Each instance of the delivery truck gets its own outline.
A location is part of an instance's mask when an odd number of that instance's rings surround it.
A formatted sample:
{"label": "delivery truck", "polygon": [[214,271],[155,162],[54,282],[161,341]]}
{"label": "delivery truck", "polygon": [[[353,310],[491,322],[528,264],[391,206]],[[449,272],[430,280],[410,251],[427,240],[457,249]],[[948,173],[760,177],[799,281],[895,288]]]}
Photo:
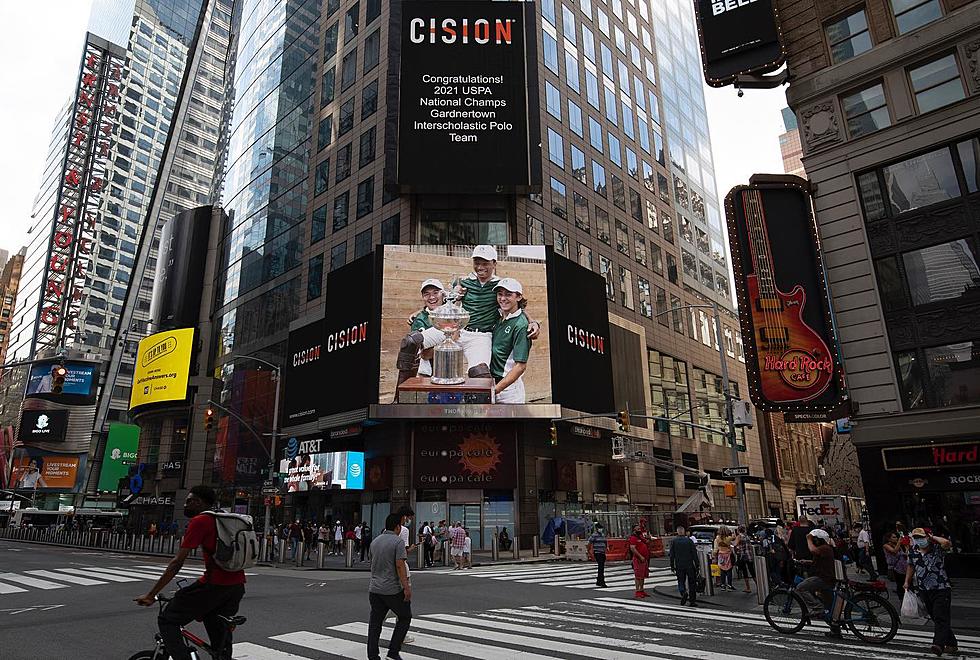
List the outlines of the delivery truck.
{"label": "delivery truck", "polygon": [[806,515],[809,520],[815,524],[824,523],[832,527],[842,526],[847,530],[856,522],[865,522],[863,517],[865,509],[864,500],[860,498],[840,495],[809,495],[805,496],[797,496],[797,512],[798,516]]}

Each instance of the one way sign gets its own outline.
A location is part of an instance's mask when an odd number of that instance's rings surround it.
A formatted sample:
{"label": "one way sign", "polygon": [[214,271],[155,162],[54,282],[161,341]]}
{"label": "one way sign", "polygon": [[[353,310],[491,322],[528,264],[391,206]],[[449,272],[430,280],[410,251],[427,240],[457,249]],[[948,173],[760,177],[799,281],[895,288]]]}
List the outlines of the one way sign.
{"label": "one way sign", "polygon": [[738,466],[736,467],[727,467],[723,468],[722,473],[725,478],[742,477],[749,476],[749,470],[748,466]]}

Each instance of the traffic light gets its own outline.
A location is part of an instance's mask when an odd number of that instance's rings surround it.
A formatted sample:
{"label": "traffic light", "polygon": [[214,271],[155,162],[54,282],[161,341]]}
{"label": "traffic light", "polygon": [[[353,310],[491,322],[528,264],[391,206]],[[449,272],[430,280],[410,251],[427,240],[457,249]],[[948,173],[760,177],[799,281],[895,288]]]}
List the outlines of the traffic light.
{"label": "traffic light", "polygon": [[557,428],[553,423],[550,427],[550,444],[555,447],[558,443]]}
{"label": "traffic light", "polygon": [[67,374],[67,369],[62,365],[58,365],[52,372],[52,393],[59,394],[63,392],[63,390]]}
{"label": "traffic light", "polygon": [[619,431],[624,432],[630,432],[630,417],[628,409],[619,412],[617,416],[618,421]]}
{"label": "traffic light", "polygon": [[737,497],[736,484],[732,482],[726,482],[724,485],[724,492],[726,497],[733,498]]}
{"label": "traffic light", "polygon": [[214,421],[214,410],[209,407],[205,409],[204,416],[204,428],[206,432],[210,432],[212,430]]}

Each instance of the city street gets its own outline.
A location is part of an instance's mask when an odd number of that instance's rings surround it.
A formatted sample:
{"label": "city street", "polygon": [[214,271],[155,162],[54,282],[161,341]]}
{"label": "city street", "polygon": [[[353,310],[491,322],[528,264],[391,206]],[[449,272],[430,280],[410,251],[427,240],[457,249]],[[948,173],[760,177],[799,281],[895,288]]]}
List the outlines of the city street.
{"label": "city street", "polygon": [[[525,566],[479,567],[460,573],[445,568],[413,573],[415,617],[410,634],[416,639],[402,654],[404,658],[481,658],[487,660],[566,658],[620,658],[626,660],[654,657],[712,658],[785,658],[804,653],[807,658],[922,658],[930,635],[924,631],[901,631],[896,640],[883,649],[858,643],[848,636],[840,643],[825,639],[822,629],[810,628],[795,636],[781,636],[770,629],[759,612],[736,612],[703,606],[694,610],[657,596],[641,602],[621,587],[593,591],[583,580],[591,566],[545,563]],[[0,635],[3,660],[43,660],[72,657],[90,659],[123,658],[152,645],[156,610],[139,610],[131,600],[145,591],[165,564],[159,560],[109,553],[0,542]],[[249,621],[236,632],[235,657],[240,660],[275,660],[334,657],[365,658],[368,573],[259,568],[249,570],[248,590],[241,612]],[[960,649],[967,655],[980,655],[980,637],[960,636]],[[200,569],[199,562],[185,566],[184,574],[192,578]]]}

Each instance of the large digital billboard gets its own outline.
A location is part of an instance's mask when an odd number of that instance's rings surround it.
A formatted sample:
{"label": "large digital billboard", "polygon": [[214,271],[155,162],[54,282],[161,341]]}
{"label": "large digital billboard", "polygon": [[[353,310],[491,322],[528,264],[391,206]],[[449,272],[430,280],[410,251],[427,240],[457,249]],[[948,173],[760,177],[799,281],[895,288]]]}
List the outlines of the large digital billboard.
{"label": "large digital billboard", "polygon": [[81,486],[80,481],[84,479],[86,455],[82,454],[61,454],[48,452],[30,447],[20,447],[15,450],[12,465],[11,482],[16,490],[73,490],[77,492]]}
{"label": "large digital billboard", "polygon": [[170,401],[181,401],[186,399],[191,357],[194,345],[195,329],[187,328],[157,333],[142,339],[139,343],[131,393],[130,405],[131,409],[142,405]]}
{"label": "large digital billboard", "polygon": [[524,404],[552,403],[551,353],[549,333],[542,331],[550,315],[546,251],[544,246],[391,246],[384,246],[379,403],[445,404],[488,403]]}
{"label": "large digital billboard", "polygon": [[[98,364],[72,360],[64,361],[56,359],[36,362],[30,368],[27,386],[25,394],[27,398],[39,398],[67,403],[78,404],[92,403],[98,386]],[[63,366],[66,371],[61,393],[56,393],[56,370]]]}
{"label": "large digital billboard", "polygon": [[695,11],[700,39],[704,73],[706,81],[710,86],[719,87],[734,83],[740,74],[760,74],[773,71],[779,68],[785,60],[781,29],[774,0],[695,0]]}
{"label": "large digital billboard", "polygon": [[530,192],[541,184],[537,98],[535,42],[535,5],[531,3],[437,0],[411,0],[402,3],[397,182],[404,192]]}
{"label": "large digital billboard", "polygon": [[20,423],[18,429],[18,440],[28,444],[40,442],[54,442],[59,443],[64,442],[67,430],[69,412],[65,410],[23,410],[21,416]]}
{"label": "large digital billboard", "polygon": [[311,454],[297,453],[294,458],[281,459],[278,472],[285,474],[284,480],[286,492],[301,492],[313,490],[338,489],[364,489],[365,477],[364,453],[357,450]]}
{"label": "large digital billboard", "polygon": [[109,427],[109,431],[98,484],[98,491],[116,491],[120,479],[128,475],[130,466],[137,464],[140,427],[135,425],[118,423],[112,423]]}
{"label": "large digital billboard", "polygon": [[762,411],[800,413],[830,410],[840,404],[844,395],[844,376],[831,319],[830,305],[809,194],[802,179],[785,176],[757,176],[749,186],[737,186],[726,196],[726,206],[751,399]]}
{"label": "large digital billboard", "polygon": [[323,318],[291,331],[288,338],[288,347],[287,362],[284,369],[284,385],[283,426],[290,426],[316,420],[319,416],[322,408],[323,392],[317,385],[322,382],[322,363],[324,331]]}

